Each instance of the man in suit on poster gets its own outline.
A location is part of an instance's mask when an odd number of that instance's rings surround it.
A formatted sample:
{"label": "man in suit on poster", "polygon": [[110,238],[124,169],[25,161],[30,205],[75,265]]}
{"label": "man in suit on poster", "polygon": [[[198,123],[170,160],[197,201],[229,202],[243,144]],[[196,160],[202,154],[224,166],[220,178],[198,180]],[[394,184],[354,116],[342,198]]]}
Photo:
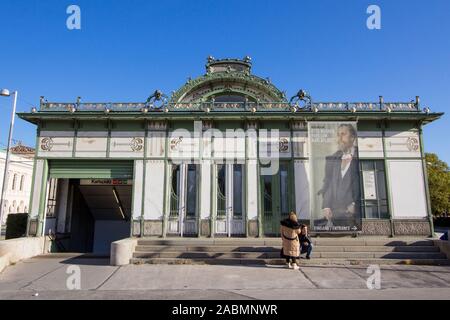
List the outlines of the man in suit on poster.
{"label": "man in suit on poster", "polygon": [[358,149],[355,145],[357,137],[357,132],[353,125],[348,123],[340,124],[337,130],[337,139],[338,151],[326,158],[325,175],[322,188],[318,193],[323,195],[322,210],[323,218],[321,224],[318,220],[318,225],[324,225],[327,227],[348,227],[348,231],[360,230],[361,221],[360,212],[360,176],[358,156]]}

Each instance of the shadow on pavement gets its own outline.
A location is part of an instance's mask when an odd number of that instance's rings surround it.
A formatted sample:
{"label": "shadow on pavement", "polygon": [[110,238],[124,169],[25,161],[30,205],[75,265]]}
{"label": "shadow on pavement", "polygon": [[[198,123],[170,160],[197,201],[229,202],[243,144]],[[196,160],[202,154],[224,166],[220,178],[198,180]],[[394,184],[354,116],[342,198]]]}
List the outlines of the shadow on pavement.
{"label": "shadow on pavement", "polygon": [[83,265],[102,266],[106,266],[110,265],[110,258],[111,257],[102,255],[84,254],[78,254],[80,255],[75,255],[71,256],[66,259],[61,261],[60,263],[62,264]]}

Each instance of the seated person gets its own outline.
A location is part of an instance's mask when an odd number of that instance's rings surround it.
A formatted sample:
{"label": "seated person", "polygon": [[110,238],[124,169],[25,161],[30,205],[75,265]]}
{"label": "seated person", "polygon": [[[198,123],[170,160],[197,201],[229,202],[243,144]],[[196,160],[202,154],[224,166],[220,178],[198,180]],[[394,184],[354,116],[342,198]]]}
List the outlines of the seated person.
{"label": "seated person", "polygon": [[312,242],[309,236],[308,235],[308,230],[306,225],[302,225],[301,228],[301,232],[299,236],[300,246],[301,244],[301,250],[300,254],[306,253],[306,259],[310,259],[310,257],[312,250],[313,247]]}

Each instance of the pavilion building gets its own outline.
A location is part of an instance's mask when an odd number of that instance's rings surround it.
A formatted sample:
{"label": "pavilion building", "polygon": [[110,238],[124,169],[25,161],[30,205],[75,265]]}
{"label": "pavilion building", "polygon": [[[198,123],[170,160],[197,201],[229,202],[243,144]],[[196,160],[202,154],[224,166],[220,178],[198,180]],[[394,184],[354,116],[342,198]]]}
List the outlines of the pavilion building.
{"label": "pavilion building", "polygon": [[[381,96],[376,102],[316,102],[303,90],[290,99],[268,80],[251,74],[251,58],[217,60],[211,57],[207,61],[205,75],[189,80],[169,97],[157,90],[147,101],[136,103],[87,103],[80,100],[70,103],[49,102],[41,97],[40,108],[18,116],[37,126],[36,154],[29,211],[28,236],[38,236],[51,233],[59,242],[58,250],[86,252],[108,252],[111,241],[132,237],[270,237],[279,235],[279,221],[294,210],[301,222],[310,224],[313,232],[355,232],[365,235],[401,236],[406,235],[430,236],[433,232],[422,134],[424,125],[440,118],[443,113],[435,113],[420,106],[419,98],[408,102],[385,102]],[[320,158],[321,150],[316,148],[321,128],[340,123],[351,123],[356,129],[351,161],[358,159],[352,176],[360,178],[351,186],[357,196],[346,213],[358,215],[360,222],[347,229],[319,229],[312,217],[320,221],[327,190],[325,162],[329,157]],[[325,128],[322,136],[331,141],[335,134]],[[342,167],[342,179],[349,168]],[[267,175],[268,169],[277,168]]]}

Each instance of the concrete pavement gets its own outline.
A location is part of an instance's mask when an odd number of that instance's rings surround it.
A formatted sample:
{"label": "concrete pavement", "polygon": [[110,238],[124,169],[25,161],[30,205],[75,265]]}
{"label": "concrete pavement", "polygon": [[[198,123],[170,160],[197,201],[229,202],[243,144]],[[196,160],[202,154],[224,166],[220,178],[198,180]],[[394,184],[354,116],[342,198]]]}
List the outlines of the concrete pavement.
{"label": "concrete pavement", "polygon": [[[367,280],[371,275],[364,266],[304,266],[298,271],[288,269],[281,266],[231,266],[209,265],[130,265],[119,267],[109,266],[109,259],[87,258],[38,257],[23,261],[7,268],[0,275],[0,299],[215,299],[219,300],[236,299],[406,299],[450,299],[450,266],[417,266],[397,265],[381,266],[380,275],[381,289],[367,289]],[[80,290],[68,290],[78,283],[79,278]]]}

